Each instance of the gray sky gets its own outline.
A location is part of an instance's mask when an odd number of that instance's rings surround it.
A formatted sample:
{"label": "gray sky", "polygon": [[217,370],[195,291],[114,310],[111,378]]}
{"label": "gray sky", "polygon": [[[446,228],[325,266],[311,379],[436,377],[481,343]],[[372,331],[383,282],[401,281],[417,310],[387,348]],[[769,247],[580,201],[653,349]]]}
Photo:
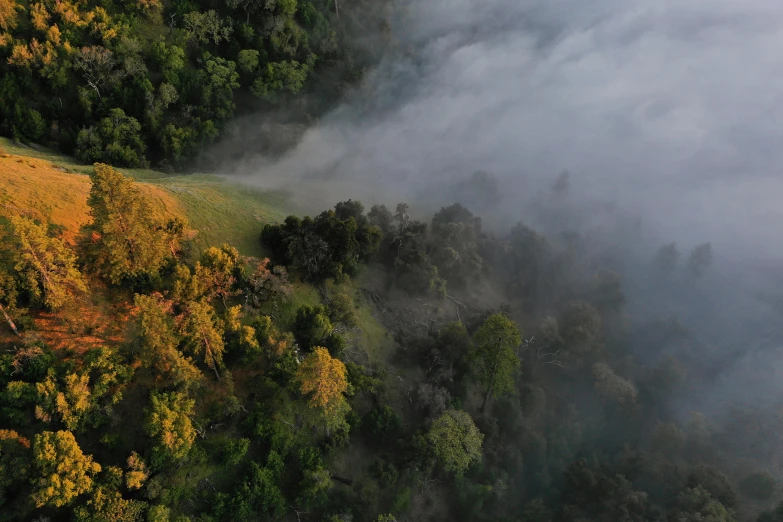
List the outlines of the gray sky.
{"label": "gray sky", "polygon": [[783,249],[777,242],[783,210],[783,152],[781,136],[783,77],[783,3],[770,0],[540,0],[407,0],[410,5],[395,26],[401,52],[394,53],[366,79],[370,98],[344,105],[306,134],[300,146],[276,165],[244,165],[257,180],[294,179],[327,173],[346,181],[340,196],[409,197],[435,180],[461,177],[483,169],[509,181],[509,193],[517,190],[520,203],[539,180],[548,180],[567,167],[572,173],[576,193],[609,199],[643,216],[666,236],[685,244],[711,239],[719,251],[740,244],[743,250],[781,254]]}

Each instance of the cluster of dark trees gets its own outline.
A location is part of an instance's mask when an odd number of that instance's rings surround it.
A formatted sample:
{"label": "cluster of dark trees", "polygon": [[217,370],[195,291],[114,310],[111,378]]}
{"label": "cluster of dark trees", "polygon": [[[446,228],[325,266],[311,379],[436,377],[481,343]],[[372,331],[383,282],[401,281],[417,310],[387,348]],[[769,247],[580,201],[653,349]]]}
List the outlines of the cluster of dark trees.
{"label": "cluster of dark trees", "polygon": [[196,251],[185,221],[158,212],[133,182],[107,165],[95,165],[89,202],[92,218],[74,246],[63,240],[58,227],[7,209],[0,220],[0,302],[3,322],[0,359],[0,516],[3,520],[156,521],[289,520],[330,522],[428,520],[543,522],[602,521],[780,521],[779,483],[768,467],[783,419],[756,411],[736,410],[719,426],[697,412],[684,422],[670,407],[689,379],[692,363],[665,356],[640,365],[627,350],[632,328],[626,320],[621,276],[596,266],[582,243],[569,236],[553,241],[520,223],[497,235],[484,230],[480,219],[459,203],[440,209],[428,223],[411,218],[408,206],[364,208],[358,201],[345,201],[313,218],[292,217],[263,229],[260,240],[272,260],[247,258],[228,245]]}
{"label": "cluster of dark trees", "polygon": [[[131,167],[151,165],[179,169],[225,131],[236,111],[270,111],[287,101],[292,115],[316,114],[337,98],[344,87],[355,81],[372,58],[371,46],[351,46],[345,36],[354,34],[359,28],[382,39],[381,19],[376,20],[383,11],[374,3],[360,1],[341,6],[332,0],[232,0],[217,3],[207,0],[96,2],[69,0],[30,2],[4,0],[0,2],[0,133],[15,139],[47,145],[75,155],[86,163],[98,162]],[[312,78],[318,79],[319,96],[298,105],[291,103],[307,94]]]}

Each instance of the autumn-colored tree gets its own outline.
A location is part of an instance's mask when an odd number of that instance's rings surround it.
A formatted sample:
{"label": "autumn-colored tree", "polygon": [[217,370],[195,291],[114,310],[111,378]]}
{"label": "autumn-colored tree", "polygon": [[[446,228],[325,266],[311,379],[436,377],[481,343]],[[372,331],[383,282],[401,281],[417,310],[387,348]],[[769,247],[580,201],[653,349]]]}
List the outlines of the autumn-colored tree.
{"label": "autumn-colored tree", "polygon": [[222,365],[223,354],[225,347],[223,337],[224,331],[222,321],[217,317],[213,308],[210,304],[200,301],[191,301],[187,306],[182,318],[180,327],[185,339],[186,346],[196,355],[202,355],[205,364],[215,372],[216,377],[220,381],[220,375],[217,368]]}
{"label": "autumn-colored tree", "polygon": [[201,377],[201,373],[190,358],[185,356],[178,350],[179,338],[174,329],[174,319],[169,313],[172,304],[163,300],[160,294],[146,296],[137,294],[133,300],[139,312],[136,323],[138,331],[138,337],[141,347],[140,358],[143,365],[162,373],[166,373],[173,384],[186,386],[197,382]]}
{"label": "autumn-colored tree", "polygon": [[477,428],[469,414],[460,410],[448,410],[434,421],[427,434],[427,438],[436,457],[446,471],[453,472],[458,476],[463,474],[473,463],[481,460],[484,435]]}
{"label": "autumn-colored tree", "polygon": [[157,219],[147,198],[134,186],[134,182],[109,166],[97,163],[91,177],[92,185],[88,202],[93,220],[89,228],[93,235],[90,240],[94,242],[96,247],[93,257],[94,263],[100,273],[113,284],[118,284],[124,280],[138,278],[156,278],[164,264],[170,260],[172,255],[171,238],[164,224]]}
{"label": "autumn-colored tree", "polygon": [[348,385],[345,365],[339,360],[331,356],[326,348],[320,347],[315,347],[312,353],[305,358],[300,365],[296,375],[300,385],[300,391],[309,397],[308,405],[312,408],[322,409],[327,411],[333,409],[343,398],[343,394],[347,391]]}
{"label": "autumn-colored tree", "polygon": [[149,472],[143,459],[133,450],[127,460],[127,466],[128,470],[125,474],[125,479],[126,487],[131,490],[136,489],[140,489],[149,476]]}
{"label": "autumn-colored tree", "polygon": [[49,506],[60,507],[70,504],[76,497],[93,489],[93,476],[101,470],[101,466],[92,460],[92,456],[84,454],[70,431],[59,431],[55,432],[43,432],[36,435],[34,439],[33,450],[34,461],[37,477],[34,483],[35,489],[31,496],[34,503],[37,507]]}
{"label": "autumn-colored tree", "polygon": [[470,356],[474,369],[476,378],[487,389],[481,408],[483,412],[490,397],[496,397],[511,390],[513,386],[515,372],[520,368],[520,361],[515,350],[521,342],[521,336],[516,324],[503,314],[495,314],[486,319],[474,336],[474,349]]}
{"label": "autumn-colored tree", "polygon": [[11,493],[26,481],[30,468],[31,457],[30,450],[30,441],[13,430],[0,429],[0,506],[3,506]]}
{"label": "autumn-colored tree", "polygon": [[55,414],[66,428],[72,431],[78,428],[91,405],[91,393],[89,387],[89,376],[85,374],[79,375],[73,373],[66,375],[62,386],[58,386],[53,370],[50,370],[49,374],[43,382],[36,383],[36,387],[39,397],[39,402],[36,408],[36,418],[49,423]]}
{"label": "autumn-colored tree", "polygon": [[34,297],[51,309],[57,309],[61,307],[78,292],[86,292],[86,282],[76,267],[76,256],[65,244],[62,239],[49,237],[45,227],[36,223],[30,218],[12,215],[9,219],[11,227],[11,236],[15,250],[15,268],[22,279],[24,288]]}
{"label": "autumn-colored tree", "polygon": [[18,5],[15,0],[0,0],[0,28],[4,31],[8,31],[16,27],[17,21],[16,22],[17,11],[22,9],[22,6]]}
{"label": "autumn-colored tree", "polygon": [[196,402],[181,393],[175,392],[161,393],[153,392],[151,398],[151,404],[147,411],[145,429],[148,434],[155,439],[156,444],[153,450],[153,463],[159,466],[164,464],[169,458],[177,460],[183,458],[189,453],[196,436],[196,432],[191,420]]}
{"label": "autumn-colored tree", "polygon": [[331,356],[326,348],[316,347],[302,362],[296,372],[296,380],[300,386],[300,392],[308,398],[308,407],[314,412],[325,422],[327,429],[338,426],[349,409],[344,393],[348,390],[347,372],[344,364],[339,360]]}

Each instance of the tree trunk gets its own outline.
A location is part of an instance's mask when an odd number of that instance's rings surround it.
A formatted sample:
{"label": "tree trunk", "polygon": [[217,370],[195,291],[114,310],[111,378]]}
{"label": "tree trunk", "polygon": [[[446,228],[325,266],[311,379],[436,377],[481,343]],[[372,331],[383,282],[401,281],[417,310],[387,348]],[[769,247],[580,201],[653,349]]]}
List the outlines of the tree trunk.
{"label": "tree trunk", "polygon": [[484,400],[480,409],[481,413],[484,413],[486,405],[487,404],[492,393],[492,392],[494,385],[494,373],[493,375],[490,379],[489,384]]}
{"label": "tree trunk", "polygon": [[11,318],[7,313],[4,307],[0,304],[0,311],[3,315],[8,324],[14,333],[18,336],[20,336],[20,334],[15,324]]}

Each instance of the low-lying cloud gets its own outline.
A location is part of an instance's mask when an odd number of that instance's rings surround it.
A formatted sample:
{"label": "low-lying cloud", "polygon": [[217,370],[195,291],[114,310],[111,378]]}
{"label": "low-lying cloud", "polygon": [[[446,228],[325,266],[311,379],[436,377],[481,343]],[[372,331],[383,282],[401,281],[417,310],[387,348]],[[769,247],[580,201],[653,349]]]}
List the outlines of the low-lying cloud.
{"label": "low-lying cloud", "polygon": [[581,195],[615,201],[653,223],[664,236],[685,242],[710,237],[719,249],[781,252],[774,240],[783,211],[781,128],[783,69],[783,7],[777,1],[664,1],[566,0],[543,2],[512,0],[414,0],[407,3],[394,24],[397,44],[382,65],[368,75],[364,88],[302,137],[301,143],[280,161],[248,163],[234,169],[261,183],[297,183],[307,177],[340,181],[339,195],[412,199],[442,180],[456,179],[482,169],[494,174],[521,197],[566,168],[573,173],[573,190]]}

